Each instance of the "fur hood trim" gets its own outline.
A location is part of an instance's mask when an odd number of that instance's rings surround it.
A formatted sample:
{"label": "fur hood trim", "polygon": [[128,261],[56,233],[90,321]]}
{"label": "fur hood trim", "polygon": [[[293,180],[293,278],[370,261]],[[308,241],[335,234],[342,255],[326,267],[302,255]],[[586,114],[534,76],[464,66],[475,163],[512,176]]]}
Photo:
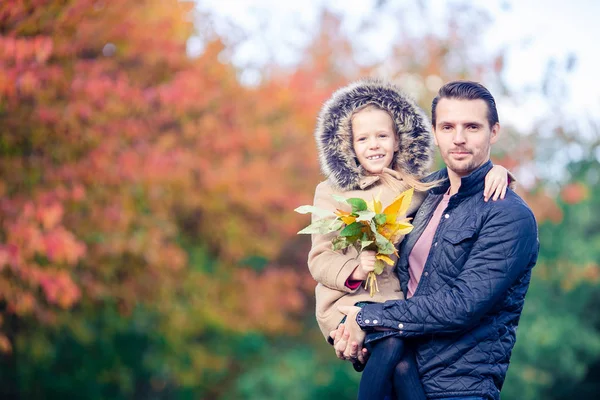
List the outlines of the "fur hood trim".
{"label": "fur hood trim", "polygon": [[318,118],[315,135],[321,169],[323,173],[333,185],[344,191],[359,189],[360,180],[364,177],[363,170],[356,158],[352,143],[352,136],[350,120],[353,112],[358,108],[368,104],[373,104],[386,111],[391,115],[396,128],[399,150],[395,155],[392,168],[397,171],[405,171],[420,179],[428,174],[432,162],[433,140],[429,119],[413,100],[400,90],[397,86],[374,79],[363,79],[337,90],[323,106]]}

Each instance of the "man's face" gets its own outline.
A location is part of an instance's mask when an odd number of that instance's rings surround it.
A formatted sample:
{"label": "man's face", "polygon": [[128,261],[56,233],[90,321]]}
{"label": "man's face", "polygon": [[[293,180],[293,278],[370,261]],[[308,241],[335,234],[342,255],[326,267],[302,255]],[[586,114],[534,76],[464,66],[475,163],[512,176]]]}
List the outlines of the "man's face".
{"label": "man's face", "polygon": [[436,125],[434,129],[434,139],[449,170],[462,177],[467,175],[489,160],[491,144],[496,142],[500,127],[498,123],[490,128],[487,118],[487,105],[485,101],[480,99],[474,100],[465,100],[442,98],[438,103],[436,111]]}

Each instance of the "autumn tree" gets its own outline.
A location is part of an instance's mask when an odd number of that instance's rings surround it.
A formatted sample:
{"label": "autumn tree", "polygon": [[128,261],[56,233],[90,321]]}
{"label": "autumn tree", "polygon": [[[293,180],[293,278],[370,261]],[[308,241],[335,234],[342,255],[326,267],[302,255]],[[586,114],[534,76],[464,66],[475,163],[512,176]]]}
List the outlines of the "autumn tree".
{"label": "autumn tree", "polygon": [[[177,1],[14,0],[0,3],[0,351],[0,379],[3,397],[83,396],[90,398],[204,397],[209,398],[278,398],[292,392],[308,398],[354,397],[359,375],[336,359],[316,328],[312,301],[314,285],[305,265],[309,242],[295,234],[307,221],[291,211],[298,205],[310,203],[320,177],[312,132],[320,106],[336,88],[363,75],[374,75],[393,80],[414,96],[425,110],[442,82],[457,78],[480,79],[510,96],[502,80],[503,53],[473,58],[486,17],[478,8],[451,5],[443,36],[426,29],[418,34],[409,30],[408,14],[383,1],[372,12],[390,14],[401,29],[386,60],[369,59],[363,49],[342,32],[342,18],[325,9],[298,66],[265,65],[259,84],[250,87],[240,84],[240,72],[227,57],[227,41],[212,32],[210,15],[194,14],[192,3]],[[598,368],[600,326],[593,311],[597,300],[599,258],[585,240],[597,240],[593,211],[597,208],[596,143],[583,143],[580,136],[557,122],[554,146],[581,144],[591,152],[568,163],[569,173],[562,181],[549,182],[541,175],[533,184],[519,189],[538,217],[542,249],[526,305],[504,393],[511,398],[563,398],[575,392],[578,381],[593,385]],[[545,124],[526,137],[515,127],[507,129],[508,137],[492,156],[515,172],[549,160],[555,148],[541,139]],[[204,35],[201,55],[191,58],[185,50],[188,38],[199,31]],[[425,2],[414,2],[424,27],[432,26]]]}
{"label": "autumn tree", "polygon": [[[3,388],[9,396],[31,388],[20,378],[37,359],[50,362],[48,352],[59,349],[58,336],[69,335],[77,344],[91,346],[103,341],[102,332],[91,328],[98,315],[110,315],[108,337],[129,328],[109,311],[114,308],[124,321],[154,321],[153,326],[168,344],[160,354],[170,367],[150,371],[154,389],[203,386],[202,370],[225,370],[233,360],[228,353],[216,354],[200,338],[204,335],[241,335],[250,329],[270,334],[298,329],[298,323],[288,317],[305,306],[296,271],[277,264],[261,270],[239,267],[249,257],[273,258],[285,238],[293,236],[299,218],[285,212],[310,199],[299,178],[317,170],[303,161],[314,158],[303,120],[288,119],[297,102],[285,87],[244,88],[237,80],[235,69],[217,61],[224,45],[214,37],[199,58],[189,59],[185,43],[193,31],[190,3],[122,0],[107,2],[85,1],[4,1],[0,7],[0,217],[0,284],[1,292],[0,345],[8,360],[2,370],[12,371]],[[116,360],[97,371],[124,393],[143,390],[123,381],[116,369],[128,365]],[[152,349],[141,349],[153,357]]]}

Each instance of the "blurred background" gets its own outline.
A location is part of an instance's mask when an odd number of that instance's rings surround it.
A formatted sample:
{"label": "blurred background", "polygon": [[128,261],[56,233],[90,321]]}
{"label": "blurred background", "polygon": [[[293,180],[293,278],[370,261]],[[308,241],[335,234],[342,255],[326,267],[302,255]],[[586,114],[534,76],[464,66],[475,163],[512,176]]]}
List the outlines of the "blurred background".
{"label": "blurred background", "polygon": [[439,87],[448,80],[463,78],[480,81],[492,91],[499,105],[503,134],[492,158],[513,171],[519,180],[519,192],[536,213],[540,228],[541,251],[523,313],[502,399],[595,399],[600,390],[600,112],[599,58],[597,51],[599,3],[594,1],[466,1],[405,0],[276,2],[271,1],[83,0],[2,0],[0,10],[0,399],[354,399],[360,376],[348,364],[338,360],[317,329],[314,316],[314,283],[305,266],[310,238],[295,235],[309,220],[292,209],[312,202],[313,190],[321,178],[312,134],[319,108],[335,89],[359,77],[376,76],[399,83],[426,111]]}

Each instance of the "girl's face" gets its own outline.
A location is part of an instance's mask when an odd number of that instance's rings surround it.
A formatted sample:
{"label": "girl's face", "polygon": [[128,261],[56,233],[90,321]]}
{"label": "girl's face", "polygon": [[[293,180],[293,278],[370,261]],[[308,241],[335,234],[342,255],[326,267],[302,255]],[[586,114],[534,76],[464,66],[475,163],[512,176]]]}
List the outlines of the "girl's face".
{"label": "girl's face", "polygon": [[398,146],[395,134],[393,128],[393,122],[389,114],[382,110],[371,108],[367,108],[356,113],[353,117],[352,121],[353,143],[353,148],[360,164],[367,171],[372,174],[377,174],[382,172],[384,168],[389,167],[392,163],[394,156],[394,152],[398,150]]}

